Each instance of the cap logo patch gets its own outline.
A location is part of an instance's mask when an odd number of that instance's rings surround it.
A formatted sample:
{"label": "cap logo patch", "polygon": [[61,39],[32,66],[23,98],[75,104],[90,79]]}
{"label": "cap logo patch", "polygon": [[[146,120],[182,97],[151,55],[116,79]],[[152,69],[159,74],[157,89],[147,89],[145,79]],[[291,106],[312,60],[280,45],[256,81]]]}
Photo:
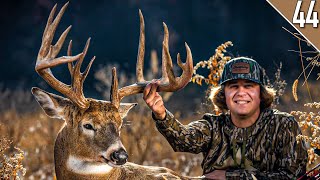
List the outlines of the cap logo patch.
{"label": "cap logo patch", "polygon": [[249,63],[241,62],[239,62],[232,65],[232,73],[241,74],[245,74],[250,72],[250,67]]}

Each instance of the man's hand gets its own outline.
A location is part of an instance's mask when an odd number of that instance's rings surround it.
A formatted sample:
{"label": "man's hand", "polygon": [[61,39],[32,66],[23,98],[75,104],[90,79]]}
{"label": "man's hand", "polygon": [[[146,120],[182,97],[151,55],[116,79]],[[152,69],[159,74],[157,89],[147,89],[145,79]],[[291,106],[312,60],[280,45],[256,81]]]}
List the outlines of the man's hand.
{"label": "man's hand", "polygon": [[206,179],[222,180],[226,180],[226,171],[224,170],[214,170],[214,171],[204,175]]}
{"label": "man's hand", "polygon": [[143,98],[146,103],[148,106],[153,112],[156,118],[162,120],[164,119],[166,114],[165,111],[164,103],[161,96],[160,96],[158,92],[156,92],[159,85],[159,81],[153,81],[147,85],[144,90],[143,94]]}

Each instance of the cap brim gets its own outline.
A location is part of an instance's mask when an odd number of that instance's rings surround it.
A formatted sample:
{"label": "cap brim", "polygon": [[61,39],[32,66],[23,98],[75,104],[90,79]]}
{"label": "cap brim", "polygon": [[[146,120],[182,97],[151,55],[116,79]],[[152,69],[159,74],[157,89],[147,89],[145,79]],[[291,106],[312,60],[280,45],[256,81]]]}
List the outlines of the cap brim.
{"label": "cap brim", "polygon": [[227,82],[232,80],[236,80],[243,79],[251,81],[261,85],[263,85],[262,82],[259,81],[254,79],[246,78],[231,78],[233,79],[228,79],[224,81],[219,83],[219,85],[223,85]]}

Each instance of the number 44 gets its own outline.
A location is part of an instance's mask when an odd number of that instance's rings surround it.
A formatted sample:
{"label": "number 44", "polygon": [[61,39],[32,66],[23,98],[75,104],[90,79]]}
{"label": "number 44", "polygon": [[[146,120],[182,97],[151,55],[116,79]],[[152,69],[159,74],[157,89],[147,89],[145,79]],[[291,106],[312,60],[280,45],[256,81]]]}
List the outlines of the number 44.
{"label": "number 44", "polygon": [[[302,0],[298,0],[295,10],[293,18],[293,22],[294,24],[299,23],[300,25],[300,27],[304,27],[305,22],[306,23],[309,24],[313,24],[313,27],[317,28],[318,26],[319,21],[318,17],[318,13],[317,11],[313,11],[314,7],[316,1],[315,0],[311,0],[308,11],[306,19],[305,18],[304,19],[305,15],[303,11],[301,13],[300,9],[302,4]],[[311,17],[312,15],[312,19]]]}

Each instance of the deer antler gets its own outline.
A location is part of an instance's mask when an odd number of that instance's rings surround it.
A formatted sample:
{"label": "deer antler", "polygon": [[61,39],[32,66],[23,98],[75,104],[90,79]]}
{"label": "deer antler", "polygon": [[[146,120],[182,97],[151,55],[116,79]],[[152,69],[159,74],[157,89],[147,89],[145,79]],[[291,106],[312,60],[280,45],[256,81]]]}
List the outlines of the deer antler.
{"label": "deer antler", "polygon": [[[70,41],[68,48],[68,56],[64,56],[57,58],[56,57],[60,50],[64,42],[67,35],[71,28],[71,25],[64,31],[57,42],[54,46],[51,45],[56,29],[66,8],[69,4],[67,2],[62,8],[54,20],[53,19],[56,9],[56,4],[50,14],[43,35],[42,39],[42,43],[39,51],[35,68],[37,72],[50,86],[69,98],[73,102],[78,106],[83,109],[88,108],[89,104],[88,100],[84,97],[83,90],[83,83],[86,77],[95,58],[95,56],[92,58],[86,69],[83,74],[80,72],[80,68],[89,47],[90,37],[88,40],[82,53],[72,56],[71,53],[72,41]],[[71,75],[72,81],[72,85],[67,85],[55,78],[50,69],[50,68],[64,63],[68,63],[68,67]],[[78,60],[74,67],[72,62]]]}
{"label": "deer antler", "polygon": [[[169,34],[168,29],[165,23],[163,23],[164,29],[164,36],[162,54],[162,77],[158,80],[160,80],[160,85],[157,91],[160,92],[173,92],[181,89],[185,87],[189,82],[192,76],[193,70],[193,63],[191,51],[188,45],[185,43],[187,54],[186,62],[182,63],[179,53],[177,56],[177,64],[182,68],[183,72],[180,77],[175,77],[173,70],[172,60],[169,51]],[[147,84],[151,81],[145,81],[143,74],[143,69],[145,49],[145,28],[144,19],[140,9],[139,11],[140,21],[140,30],[139,47],[137,59],[136,71],[136,75],[137,81],[135,84],[121,88],[118,92],[119,93],[118,97],[120,102],[123,97],[128,96],[134,94],[142,93]]]}

